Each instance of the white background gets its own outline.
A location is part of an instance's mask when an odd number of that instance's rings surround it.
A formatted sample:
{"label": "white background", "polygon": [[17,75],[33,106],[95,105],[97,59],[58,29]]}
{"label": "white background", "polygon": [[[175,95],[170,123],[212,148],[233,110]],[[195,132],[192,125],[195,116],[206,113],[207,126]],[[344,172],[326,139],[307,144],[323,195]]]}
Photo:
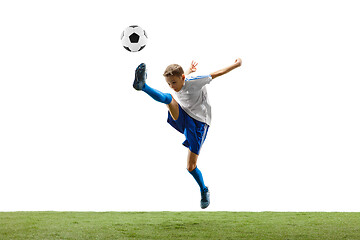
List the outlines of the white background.
{"label": "white background", "polygon": [[[156,102],[143,93],[133,90],[132,85],[135,67],[142,62],[148,63],[148,85],[163,91],[172,93],[161,74],[169,63],[177,63],[187,68],[192,60],[199,62],[197,74],[206,74],[232,64],[237,57],[242,57],[243,66],[215,80],[207,87],[213,110],[213,122],[198,161],[198,165],[211,192],[211,204],[208,210],[255,211],[359,211],[360,110],[360,59],[359,10],[355,1],[224,1],[217,1],[107,1],[0,1],[0,211],[44,210],[69,211],[186,211],[199,210],[200,195],[198,186],[186,169],[187,150],[181,144],[185,138],[166,123],[167,113],[166,106]],[[140,53],[129,53],[121,46],[120,35],[123,29],[134,24],[143,27],[149,35],[148,45]]]}

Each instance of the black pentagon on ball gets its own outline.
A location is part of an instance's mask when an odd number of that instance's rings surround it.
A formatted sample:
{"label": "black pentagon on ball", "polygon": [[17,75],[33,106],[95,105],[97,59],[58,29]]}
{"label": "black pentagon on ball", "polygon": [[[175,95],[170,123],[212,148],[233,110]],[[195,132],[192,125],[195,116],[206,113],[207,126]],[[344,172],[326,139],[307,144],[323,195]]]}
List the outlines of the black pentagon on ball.
{"label": "black pentagon on ball", "polygon": [[132,33],[129,37],[131,43],[137,43],[139,40],[140,36],[138,34],[134,33]]}

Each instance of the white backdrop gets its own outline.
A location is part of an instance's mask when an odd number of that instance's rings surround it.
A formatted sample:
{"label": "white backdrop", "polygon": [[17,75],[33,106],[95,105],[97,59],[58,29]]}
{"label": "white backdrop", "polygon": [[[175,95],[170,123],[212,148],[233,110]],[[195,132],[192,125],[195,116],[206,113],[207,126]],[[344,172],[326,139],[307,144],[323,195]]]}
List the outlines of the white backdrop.
{"label": "white backdrop", "polygon": [[[200,195],[198,186],[186,169],[187,149],[180,145],[185,138],[166,123],[167,113],[166,106],[156,102],[143,93],[133,90],[132,85],[135,67],[142,62],[148,63],[148,84],[162,91],[172,93],[161,74],[168,64],[177,63],[187,68],[192,60],[199,62],[197,74],[206,74],[232,64],[238,56],[244,61],[242,67],[213,81],[207,88],[213,109],[213,122],[198,161],[198,165],[211,192],[211,204],[208,210],[257,211],[359,211],[360,108],[360,38],[357,25],[360,21],[356,1],[230,1],[181,1],[174,3],[167,1],[48,1],[0,1],[0,211],[45,210],[68,211],[186,211],[199,210]],[[121,46],[120,35],[123,29],[134,24],[143,27],[149,35],[148,45],[140,53],[129,53]]]}

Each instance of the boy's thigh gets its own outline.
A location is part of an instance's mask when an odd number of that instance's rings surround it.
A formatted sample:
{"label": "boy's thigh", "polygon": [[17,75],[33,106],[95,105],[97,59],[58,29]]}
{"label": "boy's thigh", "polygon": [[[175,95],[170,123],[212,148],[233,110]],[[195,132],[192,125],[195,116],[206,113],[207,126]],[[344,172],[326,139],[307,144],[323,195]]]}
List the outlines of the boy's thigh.
{"label": "boy's thigh", "polygon": [[197,155],[199,155],[202,146],[206,138],[208,129],[208,125],[204,123],[200,123],[200,126],[199,124],[193,125],[194,124],[187,125],[186,129],[184,133],[186,137],[186,144],[190,151],[196,154]]}
{"label": "boy's thigh", "polygon": [[175,99],[173,98],[172,97],[172,101],[167,105],[172,118],[176,121],[178,119],[179,115],[179,106]]}

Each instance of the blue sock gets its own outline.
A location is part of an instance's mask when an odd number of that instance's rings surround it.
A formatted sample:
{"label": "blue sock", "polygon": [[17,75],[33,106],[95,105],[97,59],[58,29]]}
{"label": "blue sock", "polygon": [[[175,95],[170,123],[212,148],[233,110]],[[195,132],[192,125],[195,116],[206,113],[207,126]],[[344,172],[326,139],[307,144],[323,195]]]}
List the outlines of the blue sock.
{"label": "blue sock", "polygon": [[145,83],[145,84],[142,90],[145,92],[155,100],[162,103],[166,104],[170,104],[172,100],[172,98],[171,94],[167,93],[163,93],[157,90],[150,87]]}
{"label": "blue sock", "polygon": [[189,172],[194,178],[198,184],[200,188],[201,191],[207,190],[207,188],[204,183],[201,171],[196,167],[193,171]]}

